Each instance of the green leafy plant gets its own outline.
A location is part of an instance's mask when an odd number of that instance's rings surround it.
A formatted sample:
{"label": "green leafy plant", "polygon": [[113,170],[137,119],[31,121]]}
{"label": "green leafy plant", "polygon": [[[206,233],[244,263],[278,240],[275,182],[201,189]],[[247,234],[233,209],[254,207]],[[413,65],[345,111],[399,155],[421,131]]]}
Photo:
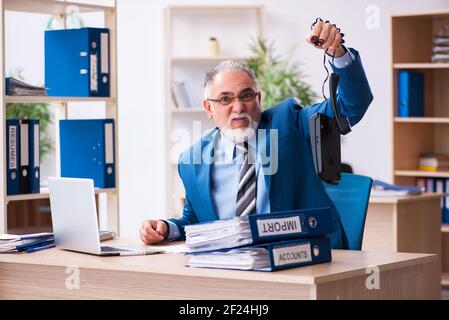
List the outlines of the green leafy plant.
{"label": "green leafy plant", "polygon": [[[49,153],[53,150],[53,142],[50,137],[48,131],[48,126],[52,123],[52,119],[51,112],[49,104],[45,103],[7,103],[6,108],[6,119],[40,119],[40,157],[43,158],[43,156]],[[19,68],[14,72],[10,72],[11,76],[24,81],[22,74],[22,70]]]}
{"label": "green leafy plant", "polygon": [[42,103],[8,103],[6,113],[7,119],[40,119],[40,156],[41,158],[46,154],[50,153],[53,149],[53,141],[49,138],[48,133],[48,127],[51,122],[51,117],[48,104]]}
{"label": "green leafy plant", "polygon": [[316,94],[307,83],[302,80],[304,76],[299,70],[299,65],[290,61],[290,57],[283,58],[279,56],[274,55],[275,48],[273,42],[268,44],[266,40],[262,38],[252,39],[250,47],[252,55],[246,62],[248,66],[255,72],[258,83],[263,96],[262,103],[263,110],[275,105],[290,97],[295,98],[299,104],[306,106],[311,105],[317,98]]}

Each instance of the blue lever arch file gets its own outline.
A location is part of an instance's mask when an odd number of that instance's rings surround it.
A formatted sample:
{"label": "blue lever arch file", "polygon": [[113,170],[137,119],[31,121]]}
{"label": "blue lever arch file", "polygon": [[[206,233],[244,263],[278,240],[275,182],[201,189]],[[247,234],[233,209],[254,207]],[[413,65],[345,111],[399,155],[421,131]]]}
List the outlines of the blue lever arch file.
{"label": "blue lever arch file", "polygon": [[40,193],[40,153],[39,155],[40,149],[40,120],[29,120],[29,167],[30,173],[29,182],[30,180],[29,191],[31,193]]}
{"label": "blue lever arch file", "polygon": [[424,116],[424,74],[420,72],[417,72],[405,70],[403,71],[399,71],[398,76],[398,117],[420,117]]}
{"label": "blue lever arch file", "polygon": [[109,29],[103,28],[81,28],[77,29],[49,30],[45,32],[45,84],[48,96],[70,96],[93,97],[109,97],[110,93],[110,76]]}
{"label": "blue lever arch file", "polygon": [[215,250],[226,249],[276,241],[292,239],[326,236],[334,232],[331,210],[330,206],[321,208],[304,209],[276,212],[264,214],[258,214],[211,222],[189,225],[185,227],[186,239],[186,244],[191,253],[204,252]]}
{"label": "blue lever arch file", "polygon": [[87,120],[60,120],[61,177],[84,178],[89,178],[94,180],[94,186],[100,188],[115,188],[115,161],[114,138],[114,119],[91,119]]}
{"label": "blue lever arch file", "polygon": [[12,119],[6,121],[6,145],[7,167],[7,195],[16,195],[20,193],[19,186],[19,175],[20,153],[20,127],[19,120]]}
{"label": "blue lever arch file", "polygon": [[30,120],[19,120],[20,134],[20,164],[19,169],[20,167],[19,176],[19,194],[26,194],[30,192],[30,182],[31,184],[30,175],[30,134],[29,130],[30,124]]}
{"label": "blue lever arch file", "polygon": [[263,271],[272,271],[328,262],[332,260],[330,239],[327,237],[289,240],[269,243],[229,250],[223,250],[206,253],[192,254],[186,265],[190,267],[216,268]]}

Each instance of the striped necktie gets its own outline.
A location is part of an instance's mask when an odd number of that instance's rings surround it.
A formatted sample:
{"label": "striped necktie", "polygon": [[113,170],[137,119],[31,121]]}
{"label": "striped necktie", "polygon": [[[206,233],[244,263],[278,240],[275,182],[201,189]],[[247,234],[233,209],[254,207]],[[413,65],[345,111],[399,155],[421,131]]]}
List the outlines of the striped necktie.
{"label": "striped necktie", "polygon": [[236,216],[243,216],[257,212],[256,211],[256,179],[255,164],[253,163],[250,164],[248,160],[248,144],[245,140],[243,147],[244,157],[244,161],[241,167],[240,172],[240,176],[237,195],[236,202]]}

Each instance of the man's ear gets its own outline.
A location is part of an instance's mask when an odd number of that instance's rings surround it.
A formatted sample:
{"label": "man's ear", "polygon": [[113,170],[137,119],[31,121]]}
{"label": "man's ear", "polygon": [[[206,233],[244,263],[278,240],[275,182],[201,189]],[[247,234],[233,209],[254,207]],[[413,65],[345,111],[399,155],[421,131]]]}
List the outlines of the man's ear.
{"label": "man's ear", "polygon": [[212,111],[212,107],[209,101],[207,100],[203,100],[203,106],[205,110],[207,113],[208,118],[212,119],[213,117]]}
{"label": "man's ear", "polygon": [[262,94],[263,93],[259,92],[258,97],[259,109],[262,110],[261,98]]}

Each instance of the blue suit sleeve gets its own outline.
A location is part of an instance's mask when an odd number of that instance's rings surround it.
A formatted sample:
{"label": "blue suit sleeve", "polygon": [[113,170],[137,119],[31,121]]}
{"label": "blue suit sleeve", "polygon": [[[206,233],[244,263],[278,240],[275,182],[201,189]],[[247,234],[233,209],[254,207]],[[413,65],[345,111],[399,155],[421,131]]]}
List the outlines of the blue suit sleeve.
{"label": "blue suit sleeve", "polygon": [[[181,217],[177,219],[173,218],[167,219],[167,222],[175,224],[177,228],[180,240],[185,240],[185,233],[184,228],[186,225],[198,223],[199,222],[192,205],[189,199],[188,193],[186,191],[186,198],[184,207],[183,212]],[[178,171],[181,178],[183,180],[182,170],[180,165],[178,163]],[[170,239],[170,234],[168,240],[176,240],[174,239]],[[172,227],[170,223],[170,228]]]}
{"label": "blue suit sleeve", "polygon": [[[337,93],[337,106],[342,116],[349,119],[351,126],[356,125],[362,118],[374,98],[363,68],[360,56],[356,50],[349,48],[355,59],[352,63],[342,68],[339,68],[331,64],[333,71],[339,74],[340,78]],[[318,113],[324,114],[330,117],[334,117],[331,105],[330,99],[328,99],[305,108],[301,109],[297,120],[301,122],[301,126],[306,137],[309,137],[309,119],[313,114]]]}

